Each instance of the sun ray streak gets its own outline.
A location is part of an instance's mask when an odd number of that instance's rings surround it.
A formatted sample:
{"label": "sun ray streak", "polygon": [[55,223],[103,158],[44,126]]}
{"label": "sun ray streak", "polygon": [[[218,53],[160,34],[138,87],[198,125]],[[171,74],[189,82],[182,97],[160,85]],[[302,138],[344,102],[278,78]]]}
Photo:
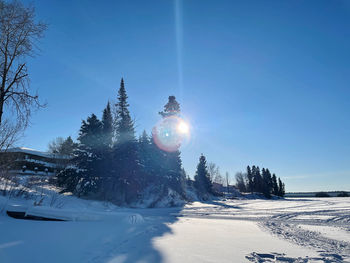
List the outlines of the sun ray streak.
{"label": "sun ray streak", "polygon": [[183,30],[182,9],[182,0],[174,0],[175,8],[174,6],[175,16],[175,31],[176,43],[177,61],[178,81],[179,96],[181,101],[183,101]]}

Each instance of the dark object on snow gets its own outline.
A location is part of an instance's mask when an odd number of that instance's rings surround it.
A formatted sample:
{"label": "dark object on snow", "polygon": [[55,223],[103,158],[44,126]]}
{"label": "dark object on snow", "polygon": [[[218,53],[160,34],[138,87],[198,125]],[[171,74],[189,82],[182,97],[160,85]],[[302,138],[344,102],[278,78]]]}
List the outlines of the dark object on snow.
{"label": "dark object on snow", "polygon": [[18,219],[32,220],[49,221],[66,221],[66,220],[54,218],[49,218],[37,216],[26,214],[25,212],[11,211],[6,211],[7,215],[13,218]]}

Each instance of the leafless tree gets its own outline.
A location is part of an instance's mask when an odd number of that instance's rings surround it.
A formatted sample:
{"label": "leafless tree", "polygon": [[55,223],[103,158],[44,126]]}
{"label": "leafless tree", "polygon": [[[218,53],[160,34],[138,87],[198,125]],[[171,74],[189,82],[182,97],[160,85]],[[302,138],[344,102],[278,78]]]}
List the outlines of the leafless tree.
{"label": "leafless tree", "polygon": [[29,77],[26,58],[33,57],[38,49],[37,44],[47,27],[44,23],[35,21],[35,11],[33,7],[27,7],[18,1],[8,1],[0,0],[0,129],[1,133],[0,142],[0,147],[4,147],[15,140],[19,133],[25,129],[28,124],[31,113],[33,109],[45,106],[39,102],[37,95],[30,92]]}
{"label": "leafless tree", "polygon": [[240,192],[245,192],[247,191],[246,182],[246,174],[245,174],[241,172],[237,172],[235,176],[236,181],[236,185]]}
{"label": "leafless tree", "polygon": [[62,146],[65,140],[63,137],[58,137],[49,142],[48,147],[48,151],[51,153],[60,153],[61,149]]}
{"label": "leafless tree", "polygon": [[220,174],[219,168],[215,163],[211,162],[208,165],[208,171],[210,178],[211,182],[215,182],[215,178]]}
{"label": "leafless tree", "polygon": [[219,167],[217,167],[216,173],[214,179],[213,183],[214,182],[218,184],[222,184],[223,186],[224,182],[224,179],[220,172]]}
{"label": "leafless tree", "polygon": [[0,125],[0,150],[5,150],[9,147],[15,143],[21,133],[22,129],[21,125],[19,123],[13,124],[8,121],[10,120],[3,120],[3,121]]}

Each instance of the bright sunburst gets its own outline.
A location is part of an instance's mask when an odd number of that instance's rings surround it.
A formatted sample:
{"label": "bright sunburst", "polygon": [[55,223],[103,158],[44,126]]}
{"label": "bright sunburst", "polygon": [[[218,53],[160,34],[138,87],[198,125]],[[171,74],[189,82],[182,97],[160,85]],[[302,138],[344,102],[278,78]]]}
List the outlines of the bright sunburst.
{"label": "bright sunburst", "polygon": [[178,125],[178,127],[177,128],[180,133],[184,134],[188,134],[189,132],[189,128],[188,124],[183,121],[181,121]]}

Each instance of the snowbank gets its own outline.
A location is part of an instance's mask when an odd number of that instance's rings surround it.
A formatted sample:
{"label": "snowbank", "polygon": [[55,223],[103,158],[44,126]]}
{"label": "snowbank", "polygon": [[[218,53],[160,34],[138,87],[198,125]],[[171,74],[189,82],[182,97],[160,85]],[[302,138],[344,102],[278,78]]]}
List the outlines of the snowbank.
{"label": "snowbank", "polygon": [[4,197],[0,197],[0,212],[5,215],[6,211],[23,212],[27,215],[52,219],[57,219],[67,221],[109,221],[122,222],[132,224],[142,223],[143,219],[141,215],[137,213],[120,211],[122,210],[115,206],[112,211],[109,206],[107,206],[101,202],[84,200],[72,197],[72,198],[67,197],[67,202],[64,208],[58,208],[50,207],[45,205],[41,206],[35,206],[28,201],[30,200],[24,200],[18,199],[10,200]]}

